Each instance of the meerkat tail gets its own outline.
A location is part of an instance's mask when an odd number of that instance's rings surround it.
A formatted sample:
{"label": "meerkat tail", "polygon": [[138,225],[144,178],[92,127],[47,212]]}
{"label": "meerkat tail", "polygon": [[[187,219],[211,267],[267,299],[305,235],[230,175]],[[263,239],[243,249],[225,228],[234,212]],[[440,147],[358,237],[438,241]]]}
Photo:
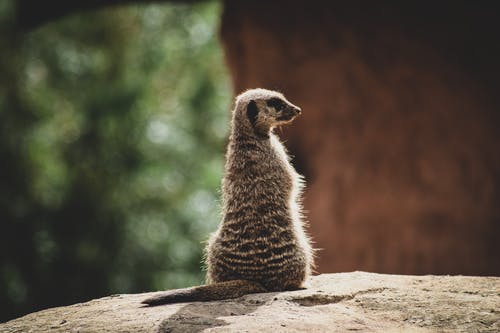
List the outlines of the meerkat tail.
{"label": "meerkat tail", "polygon": [[222,282],[182,289],[179,289],[161,293],[144,300],[141,303],[152,306],[166,304],[187,302],[196,301],[211,301],[237,298],[247,294],[256,293],[261,293],[267,291],[262,285],[256,282],[245,280],[232,280]]}

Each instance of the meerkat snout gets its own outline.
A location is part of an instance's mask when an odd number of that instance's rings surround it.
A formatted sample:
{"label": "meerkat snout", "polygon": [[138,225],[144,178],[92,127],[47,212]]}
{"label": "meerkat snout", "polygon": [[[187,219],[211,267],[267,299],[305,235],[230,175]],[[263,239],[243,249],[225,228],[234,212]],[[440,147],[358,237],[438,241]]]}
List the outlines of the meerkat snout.
{"label": "meerkat snout", "polygon": [[279,110],[276,119],[281,122],[282,121],[288,122],[291,121],[301,114],[301,110],[300,108],[293,105],[287,105],[281,110]]}

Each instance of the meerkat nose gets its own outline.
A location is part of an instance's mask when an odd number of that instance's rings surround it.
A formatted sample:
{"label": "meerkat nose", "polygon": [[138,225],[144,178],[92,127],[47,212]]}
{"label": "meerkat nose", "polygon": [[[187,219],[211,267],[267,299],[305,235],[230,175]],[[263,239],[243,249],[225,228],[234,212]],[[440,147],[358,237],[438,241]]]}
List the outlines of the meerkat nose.
{"label": "meerkat nose", "polygon": [[301,108],[297,107],[296,106],[296,110],[297,114],[301,114],[302,110],[301,112]]}

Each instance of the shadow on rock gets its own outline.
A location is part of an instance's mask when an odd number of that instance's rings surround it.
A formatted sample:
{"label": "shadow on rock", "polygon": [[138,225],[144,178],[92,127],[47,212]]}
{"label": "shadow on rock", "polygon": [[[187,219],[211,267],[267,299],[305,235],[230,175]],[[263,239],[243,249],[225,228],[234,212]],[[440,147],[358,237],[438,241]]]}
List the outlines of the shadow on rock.
{"label": "shadow on rock", "polygon": [[224,319],[219,319],[220,317],[241,316],[254,312],[259,307],[273,300],[277,293],[268,293],[264,294],[257,294],[247,295],[237,299],[211,302],[197,302],[187,304],[178,310],[177,312],[161,323],[155,333],[163,333],[200,332],[208,328],[219,327],[229,325]]}

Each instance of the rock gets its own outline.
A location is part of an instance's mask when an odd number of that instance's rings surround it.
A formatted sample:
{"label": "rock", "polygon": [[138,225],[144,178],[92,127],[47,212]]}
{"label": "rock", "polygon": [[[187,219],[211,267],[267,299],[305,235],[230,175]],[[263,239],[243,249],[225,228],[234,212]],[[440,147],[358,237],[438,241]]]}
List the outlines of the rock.
{"label": "rock", "polygon": [[176,304],[153,307],[144,306],[139,302],[152,293],[110,296],[75,305],[48,309],[0,324],[0,332],[213,332],[344,332],[348,331],[371,332],[500,332],[500,277],[428,276],[389,275],[361,272],[348,273],[326,274],[312,277],[306,290],[275,293],[251,294],[237,299],[204,303],[199,302]]}

